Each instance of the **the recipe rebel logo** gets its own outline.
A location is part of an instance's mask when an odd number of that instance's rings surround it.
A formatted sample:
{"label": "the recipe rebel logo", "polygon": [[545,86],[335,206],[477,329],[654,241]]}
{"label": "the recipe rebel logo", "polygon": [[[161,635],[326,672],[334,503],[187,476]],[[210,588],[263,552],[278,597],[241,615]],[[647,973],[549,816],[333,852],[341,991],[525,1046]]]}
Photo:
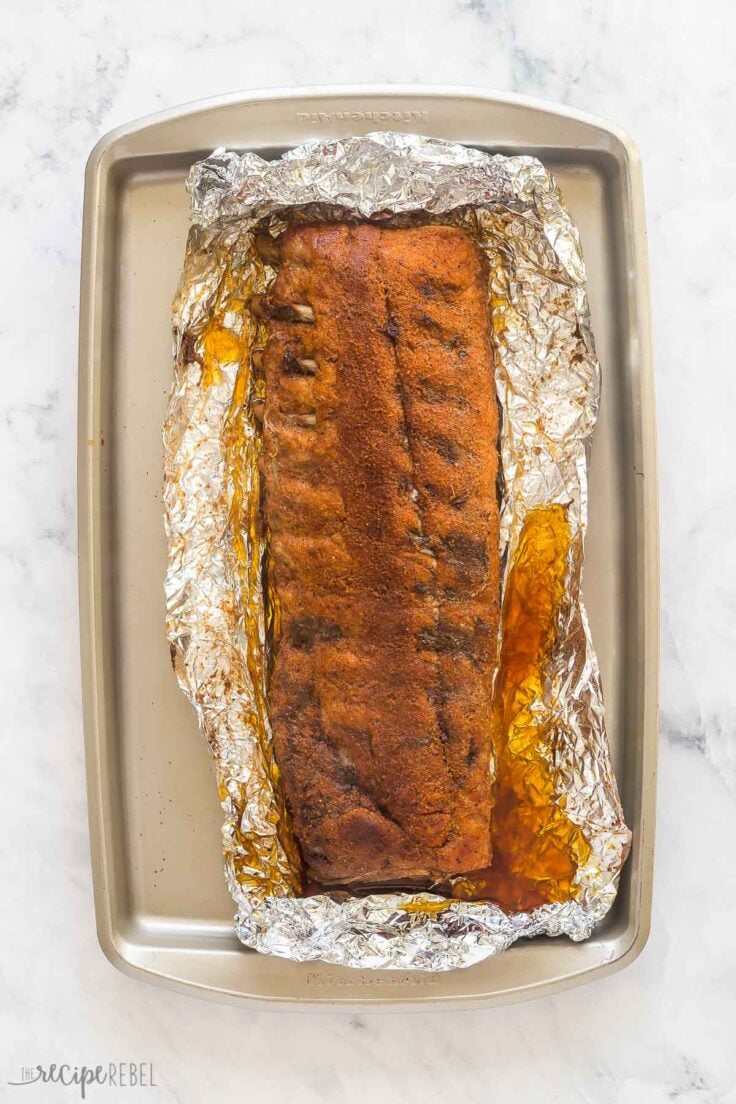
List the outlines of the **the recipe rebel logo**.
{"label": "the recipe rebel logo", "polygon": [[39,1064],[21,1067],[19,1078],[6,1082],[9,1086],[20,1087],[38,1084],[51,1084],[77,1088],[81,1099],[87,1100],[87,1090],[92,1087],[135,1088],[157,1088],[152,1063],[142,1062],[109,1062],[94,1066],[62,1064],[53,1063],[45,1066]]}

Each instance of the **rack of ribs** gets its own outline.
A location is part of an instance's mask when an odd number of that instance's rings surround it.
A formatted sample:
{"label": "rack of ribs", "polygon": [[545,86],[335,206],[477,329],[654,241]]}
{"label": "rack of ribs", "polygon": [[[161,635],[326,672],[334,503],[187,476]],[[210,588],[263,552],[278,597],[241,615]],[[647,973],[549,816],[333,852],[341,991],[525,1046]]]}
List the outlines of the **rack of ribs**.
{"label": "rack of ribs", "polygon": [[430,883],[487,866],[491,858],[491,692],[497,653],[499,606],[498,429],[486,260],[468,233],[449,226],[383,227],[372,224],[322,223],[292,227],[279,237],[277,278],[260,309],[269,319],[265,354],[266,400],[263,421],[263,516],[270,538],[271,585],[278,597],[280,628],[273,641],[268,700],[276,760],[309,877],[324,885],[359,883],[368,886],[420,880]]}

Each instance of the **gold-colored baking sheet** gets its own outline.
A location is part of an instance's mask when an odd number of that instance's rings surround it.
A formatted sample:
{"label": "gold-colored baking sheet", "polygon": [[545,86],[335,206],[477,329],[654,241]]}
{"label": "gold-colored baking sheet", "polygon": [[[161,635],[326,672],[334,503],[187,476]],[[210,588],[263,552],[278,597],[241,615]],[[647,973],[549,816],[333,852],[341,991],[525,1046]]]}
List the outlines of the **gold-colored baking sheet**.
{"label": "gold-colored baking sheet", "polygon": [[[638,160],[629,140],[607,124],[544,104],[476,92],[391,88],[252,94],[176,110],[115,132],[100,143],[89,160],[86,195],[80,359],[80,585],[90,817],[99,934],[104,951],[122,969],[164,984],[242,999],[374,1007],[472,1005],[551,992],[621,966],[636,955],[646,940],[650,907],[656,745],[657,575],[655,455],[642,190]],[[191,163],[218,144],[271,156],[308,138],[387,129],[425,133],[503,152],[532,153],[553,170],[581,234],[588,269],[591,312],[604,379],[601,415],[592,446],[585,596],[602,671],[613,760],[634,842],[615,907],[587,943],[537,938],[466,970],[439,975],[381,974],[261,957],[241,947],[232,932],[232,906],[221,877],[220,813],[208,758],[192,714],[172,675],[163,631],[165,548],[162,520],[160,429],[171,379],[169,307],[179,274],[188,222],[188,202],[183,183]]]}

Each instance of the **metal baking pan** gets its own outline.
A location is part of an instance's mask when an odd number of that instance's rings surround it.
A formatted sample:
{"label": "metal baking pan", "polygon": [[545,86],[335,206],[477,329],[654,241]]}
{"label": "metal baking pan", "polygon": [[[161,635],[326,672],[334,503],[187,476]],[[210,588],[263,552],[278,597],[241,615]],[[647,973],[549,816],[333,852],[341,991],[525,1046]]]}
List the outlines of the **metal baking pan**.
{"label": "metal baking pan", "polygon": [[[241,94],[175,109],[118,129],[98,142],[87,165],[84,218],[79,385],[80,598],[89,810],[97,924],[101,946],[111,962],[129,974],[190,993],[280,1007],[413,1008],[471,1007],[547,994],[617,970],[635,958],[647,940],[651,908],[657,726],[658,566],[654,415],[643,193],[639,158],[628,136],[606,122],[541,102],[471,89],[385,87],[288,90]],[[308,138],[364,133],[376,129],[415,131],[497,151],[535,154],[553,170],[580,230],[588,268],[592,319],[604,375],[602,409],[590,456],[590,518],[584,591],[602,671],[611,746],[633,844],[614,908],[588,942],[544,938],[517,943],[504,954],[465,970],[436,974],[362,971],[262,957],[240,946],[232,931],[233,905],[221,877],[221,813],[206,749],[171,670],[164,632],[165,547],[161,500],[161,427],[171,375],[170,303],[179,277],[188,225],[188,198],[183,185],[189,166],[218,145],[274,156]]]}

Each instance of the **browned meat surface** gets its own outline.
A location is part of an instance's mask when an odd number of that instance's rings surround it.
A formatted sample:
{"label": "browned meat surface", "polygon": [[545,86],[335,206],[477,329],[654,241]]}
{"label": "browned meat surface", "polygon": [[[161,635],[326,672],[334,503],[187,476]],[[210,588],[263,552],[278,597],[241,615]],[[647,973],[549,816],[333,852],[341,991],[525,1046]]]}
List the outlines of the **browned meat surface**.
{"label": "browned meat surface", "polygon": [[264,425],[264,509],[271,536],[273,573],[281,617],[269,687],[271,723],[283,785],[310,876],[323,883],[383,883],[415,878],[437,879],[490,863],[490,698],[498,625],[497,422],[485,261],[472,240],[459,229],[437,226],[397,229],[369,225],[323,224],[290,229],[280,238],[281,265],[268,301],[269,341],[264,359],[267,391]]}

